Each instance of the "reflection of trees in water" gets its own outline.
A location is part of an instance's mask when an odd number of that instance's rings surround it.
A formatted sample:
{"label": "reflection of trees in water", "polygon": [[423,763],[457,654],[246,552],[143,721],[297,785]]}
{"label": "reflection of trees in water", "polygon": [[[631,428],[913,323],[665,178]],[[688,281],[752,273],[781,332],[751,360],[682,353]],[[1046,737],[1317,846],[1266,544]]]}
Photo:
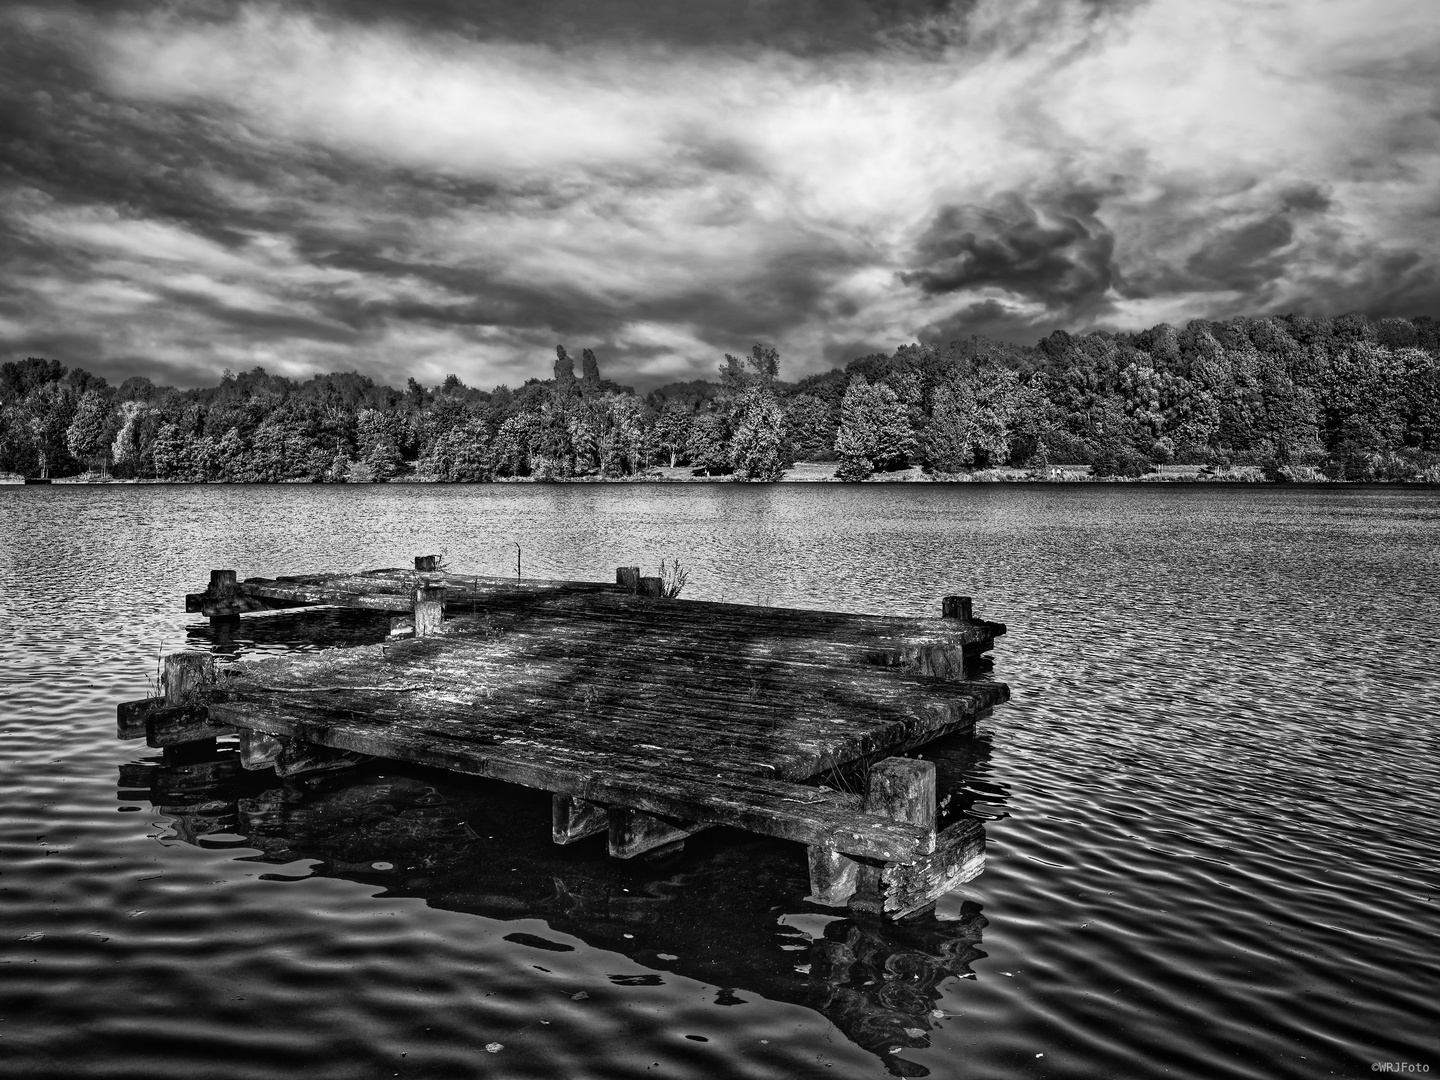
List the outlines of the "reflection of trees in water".
{"label": "reflection of trees in water", "polygon": [[855,1043],[882,1057],[892,1074],[921,1077],[929,1073],[924,1067],[891,1053],[898,1048],[927,1048],[947,979],[971,975],[970,963],[986,955],[978,948],[986,921],[979,906],[967,901],[958,920],[942,922],[931,917],[896,923],[842,919],[828,925],[812,947],[812,995],[806,1003],[825,1015]]}
{"label": "reflection of trees in water", "polygon": [[[386,889],[386,895],[424,898],[433,907],[503,919],[542,919],[556,932],[627,956],[658,974],[634,978],[659,980],[663,971],[715,985],[717,1004],[742,1005],[750,993],[814,1008],[859,1045],[877,1054],[895,1075],[922,1076],[927,1071],[891,1050],[927,1047],[945,980],[968,975],[986,922],[977,905],[965,904],[957,921],[922,914],[900,923],[848,917],[800,901],[809,889],[804,848],[724,828],[690,837],[683,852],[653,859],[617,860],[607,856],[603,837],[563,847],[551,843],[548,794],[406,766],[278,780],[271,771],[245,772],[231,748],[188,762],[181,747],[161,759],[121,767],[121,800],[148,800],[170,819],[176,837],[199,846],[259,849],[258,862],[320,861],[309,873],[363,882]],[[956,808],[997,796],[965,787],[969,777],[982,777],[989,747],[985,739],[965,739],[939,746],[937,764]],[[519,932],[507,938],[522,947],[569,952],[571,945]],[[817,934],[813,938],[789,925],[795,914]]]}

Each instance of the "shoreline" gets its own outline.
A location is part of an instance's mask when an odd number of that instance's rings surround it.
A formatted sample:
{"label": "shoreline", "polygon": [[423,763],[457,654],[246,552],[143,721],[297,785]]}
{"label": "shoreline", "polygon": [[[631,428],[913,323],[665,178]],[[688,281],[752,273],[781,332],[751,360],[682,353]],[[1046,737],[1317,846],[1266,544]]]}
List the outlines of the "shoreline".
{"label": "shoreline", "polygon": [[[1291,486],[1434,486],[1422,480],[1374,481],[1333,480],[1317,473],[1300,479],[1270,480],[1255,466],[1239,466],[1221,471],[1206,470],[1199,466],[1172,466],[1137,477],[1091,475],[1088,466],[1068,466],[1039,470],[1008,468],[983,470],[967,474],[930,474],[918,467],[879,474],[851,484],[1219,484]],[[613,478],[591,476],[544,480],[534,477],[501,477],[476,483],[515,484],[731,484],[752,482],[735,480],[729,475],[695,476],[689,467],[663,467],[636,476]],[[98,486],[121,485],[169,486],[196,485],[262,486],[323,485],[322,481],[294,480],[271,483],[238,483],[230,481],[181,481],[144,478],[117,478],[83,474],[71,477],[51,478],[46,486]],[[789,484],[846,484],[834,477],[834,463],[798,463],[774,483]],[[402,475],[383,484],[461,486],[456,483]],[[0,485],[25,486],[25,477],[0,474]],[[375,486],[371,484],[343,484],[325,486]]]}

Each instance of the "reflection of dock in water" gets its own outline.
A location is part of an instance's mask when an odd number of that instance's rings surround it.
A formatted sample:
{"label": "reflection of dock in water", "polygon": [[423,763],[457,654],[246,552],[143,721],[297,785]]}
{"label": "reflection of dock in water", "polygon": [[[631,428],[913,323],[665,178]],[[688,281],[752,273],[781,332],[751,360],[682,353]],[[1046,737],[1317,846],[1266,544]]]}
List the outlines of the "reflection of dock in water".
{"label": "reflection of dock in water", "polygon": [[493,779],[549,793],[552,838],[563,846],[604,831],[611,857],[627,859],[671,847],[718,825],[797,842],[808,850],[808,900],[897,918],[922,910],[983,866],[983,835],[977,822],[949,812],[936,795],[936,768],[918,755],[931,742],[968,730],[1010,696],[1005,684],[974,677],[1004,625],[972,617],[970,597],[944,596],[932,618],[904,617],[681,600],[633,567],[617,567],[615,582],[514,580],[450,574],[439,569],[437,556],[421,556],[414,568],[238,581],[234,571],[213,571],[209,589],[187,597],[187,609],[209,616],[215,652],[235,651],[244,633],[241,614],[318,606],[350,608],[388,617],[392,623],[387,644],[291,649],[217,668],[212,651],[165,656],[162,696],[120,706],[119,734],[163,749],[238,735],[241,765],[285,777],[344,768],[374,759]]}
{"label": "reflection of dock in water", "polygon": [[[931,911],[894,922],[796,902],[809,876],[804,850],[782,841],[727,830],[693,838],[683,854],[627,860],[609,858],[603,839],[563,846],[551,844],[546,794],[415,767],[367,768],[281,780],[271,771],[245,771],[235,750],[179,747],[153,760],[121,767],[118,795],[122,801],[147,800],[169,819],[176,838],[200,846],[260,850],[259,861],[276,864],[319,859],[309,873],[384,887],[386,895],[422,898],[433,907],[503,920],[543,920],[553,931],[629,957],[656,974],[626,979],[660,980],[666,972],[714,985],[719,1004],[741,1004],[752,994],[814,1008],[854,1042],[879,1056],[895,1075],[924,1075],[923,1068],[904,1058],[903,1049],[928,1046],[945,980],[968,975],[986,922],[977,905],[965,903],[958,919],[940,920]],[[989,738],[967,735],[943,740],[931,748],[948,811],[959,816],[984,799]],[[574,946],[533,933],[517,932],[506,939],[540,951],[568,951]]]}

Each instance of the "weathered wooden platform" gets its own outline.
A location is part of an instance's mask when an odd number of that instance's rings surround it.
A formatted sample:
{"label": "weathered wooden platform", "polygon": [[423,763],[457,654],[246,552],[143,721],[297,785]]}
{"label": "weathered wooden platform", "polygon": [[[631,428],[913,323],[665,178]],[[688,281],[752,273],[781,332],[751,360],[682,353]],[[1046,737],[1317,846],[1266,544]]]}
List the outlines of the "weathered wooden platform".
{"label": "weathered wooden platform", "polygon": [[217,571],[207,592],[187,596],[187,608],[221,621],[249,611],[324,604],[390,612],[412,640],[255,660],[215,670],[205,653],[167,658],[165,698],[120,707],[120,733],[161,747],[238,732],[244,764],[288,774],[349,764],[368,756],[415,762],[553,792],[553,837],[563,844],[606,830],[612,854],[626,858],[674,843],[703,827],[722,824],[805,843],[811,850],[812,899],[831,905],[848,901],[896,915],[919,907],[984,862],[979,829],[964,821],[936,833],[933,766],[897,757],[943,735],[967,730],[1009,695],[1005,684],[969,677],[1004,626],[972,619],[968,598],[945,597],[935,618],[904,618],[666,599],[655,580],[621,567],[615,583],[500,579],[403,570],[237,581],[229,572]]}

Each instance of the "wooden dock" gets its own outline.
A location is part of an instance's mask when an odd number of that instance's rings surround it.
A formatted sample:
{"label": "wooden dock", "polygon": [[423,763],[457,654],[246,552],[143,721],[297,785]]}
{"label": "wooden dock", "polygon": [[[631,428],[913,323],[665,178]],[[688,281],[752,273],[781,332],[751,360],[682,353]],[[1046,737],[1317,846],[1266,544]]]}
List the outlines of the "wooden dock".
{"label": "wooden dock", "polygon": [[803,843],[809,847],[812,901],[897,916],[920,909],[983,867],[983,832],[970,818],[937,828],[933,764],[903,756],[942,736],[966,731],[1009,695],[1005,684],[971,678],[1004,625],[973,619],[968,597],[945,597],[934,618],[904,618],[667,599],[660,581],[620,567],[614,583],[492,578],[444,573],[432,557],[420,557],[415,569],[238,580],[233,572],[216,570],[206,591],[186,597],[187,608],[223,625],[248,612],[331,604],[391,614],[393,639],[384,644],[296,654],[219,667],[206,652],[166,657],[163,696],[120,706],[119,733],[163,748],[237,734],[243,765],[288,776],[380,758],[413,762],[551,792],[554,840],[567,844],[604,831],[612,856],[628,858],[674,845],[700,829],[722,824]]}

